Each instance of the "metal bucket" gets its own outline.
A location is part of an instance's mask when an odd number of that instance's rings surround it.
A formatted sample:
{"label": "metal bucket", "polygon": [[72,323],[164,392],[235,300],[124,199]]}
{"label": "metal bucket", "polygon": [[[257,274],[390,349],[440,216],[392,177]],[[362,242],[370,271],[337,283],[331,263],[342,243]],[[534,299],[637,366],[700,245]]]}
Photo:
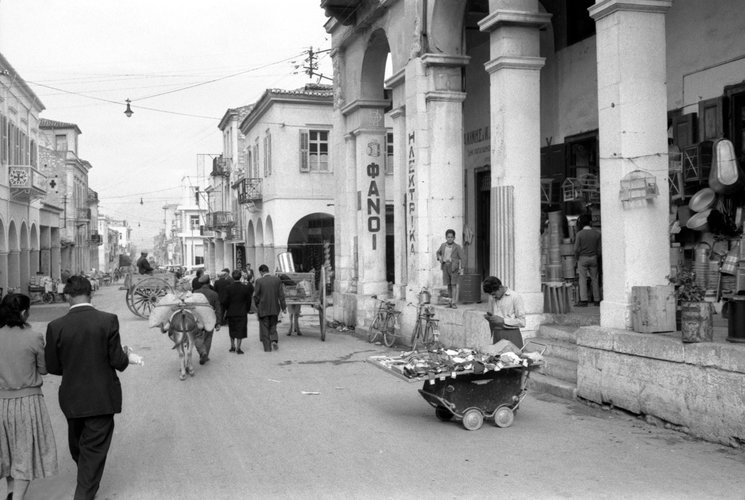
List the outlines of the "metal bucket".
{"label": "metal bucket", "polygon": [[431,296],[430,292],[426,290],[422,290],[418,295],[418,299],[419,303],[420,306],[428,304],[430,304],[431,300]]}

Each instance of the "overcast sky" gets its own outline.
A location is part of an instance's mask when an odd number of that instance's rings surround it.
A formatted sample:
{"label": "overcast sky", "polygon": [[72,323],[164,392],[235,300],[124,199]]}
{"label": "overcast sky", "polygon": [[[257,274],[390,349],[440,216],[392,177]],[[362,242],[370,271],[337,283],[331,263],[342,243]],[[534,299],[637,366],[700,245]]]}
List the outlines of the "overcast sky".
{"label": "overcast sky", "polygon": [[[180,200],[179,186],[186,175],[193,184],[197,180],[199,155],[219,154],[223,146],[217,125],[228,108],[254,103],[267,88],[295,89],[312,80],[305,74],[296,74],[292,61],[302,63],[304,49],[329,49],[330,37],[323,28],[326,18],[318,0],[0,0],[0,51],[46,106],[40,117],[79,125],[81,132],[78,155],[93,165],[88,183],[99,195],[101,211],[115,218],[126,218],[133,228],[133,239],[140,248],[152,247],[152,238],[163,226],[163,204]],[[321,72],[331,77],[331,64],[327,53],[321,61]],[[131,99],[134,115],[128,119],[124,114],[126,99]]]}

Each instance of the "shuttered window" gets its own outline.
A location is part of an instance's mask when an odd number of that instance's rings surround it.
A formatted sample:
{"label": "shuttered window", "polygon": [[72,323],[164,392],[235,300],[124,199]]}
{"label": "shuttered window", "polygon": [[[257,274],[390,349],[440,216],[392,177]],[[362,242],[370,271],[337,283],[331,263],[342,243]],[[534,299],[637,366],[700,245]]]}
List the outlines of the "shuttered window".
{"label": "shuttered window", "polygon": [[300,172],[330,172],[329,151],[329,131],[323,130],[301,130],[300,135]]}

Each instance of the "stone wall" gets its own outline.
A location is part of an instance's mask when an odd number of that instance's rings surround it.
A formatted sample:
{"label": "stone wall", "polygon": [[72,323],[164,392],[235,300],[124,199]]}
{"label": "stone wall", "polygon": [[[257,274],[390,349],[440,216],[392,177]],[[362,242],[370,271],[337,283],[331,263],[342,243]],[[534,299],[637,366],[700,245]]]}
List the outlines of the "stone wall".
{"label": "stone wall", "polygon": [[578,369],[578,396],[597,403],[608,404],[638,414],[650,415],[684,428],[693,435],[709,440],[735,446],[745,444],[745,421],[742,416],[745,405],[745,345],[716,343],[682,343],[679,334],[643,334],[596,326],[579,329],[577,340],[579,358]]}

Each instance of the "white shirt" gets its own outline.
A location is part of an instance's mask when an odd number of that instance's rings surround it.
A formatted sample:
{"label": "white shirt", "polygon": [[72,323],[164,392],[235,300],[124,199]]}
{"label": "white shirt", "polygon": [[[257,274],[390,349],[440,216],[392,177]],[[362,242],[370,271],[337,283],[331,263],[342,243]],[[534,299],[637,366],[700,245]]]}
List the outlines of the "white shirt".
{"label": "white shirt", "polygon": [[525,310],[522,297],[515,292],[507,288],[502,298],[497,300],[492,296],[490,296],[492,314],[503,318],[504,322],[504,327],[508,329],[517,329],[525,326]]}

